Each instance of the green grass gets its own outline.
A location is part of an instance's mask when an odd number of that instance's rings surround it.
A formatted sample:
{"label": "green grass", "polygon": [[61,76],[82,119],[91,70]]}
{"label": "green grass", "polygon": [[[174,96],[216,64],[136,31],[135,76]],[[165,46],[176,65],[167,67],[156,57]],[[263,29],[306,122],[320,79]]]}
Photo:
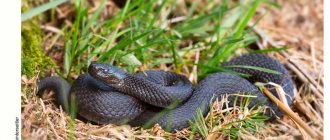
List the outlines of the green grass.
{"label": "green grass", "polygon": [[[105,7],[105,0],[102,0],[95,12],[90,15],[88,13],[89,8],[86,1],[74,0],[74,6],[76,13],[72,26],[63,25],[62,30],[64,34],[58,34],[52,42],[56,42],[59,38],[64,38],[64,65],[57,69],[57,73],[65,78],[70,79],[70,73],[80,74],[86,72],[87,68],[92,61],[97,61],[116,65],[130,72],[143,67],[149,69],[154,68],[158,68],[164,63],[174,71],[182,73],[187,73],[191,72],[193,67],[197,66],[199,80],[210,73],[222,71],[231,71],[226,67],[219,66],[235,55],[238,50],[243,50],[249,52],[258,53],[284,50],[285,48],[269,50],[253,51],[246,47],[260,38],[252,32],[252,28],[248,24],[255,14],[257,9],[263,1],[259,0],[238,1],[235,5],[231,1],[225,0],[220,3],[215,3],[214,0],[207,0],[207,4],[203,7],[199,7],[199,2],[186,4],[187,10],[184,19],[178,22],[171,23],[173,18],[179,17],[176,11],[178,4],[176,0],[165,0],[157,2],[153,1],[135,0],[128,0],[126,6],[117,13],[106,19],[100,18],[102,11]],[[22,21],[45,10],[56,6],[55,1],[47,7],[34,9],[30,12],[22,15]],[[203,136],[207,136],[209,131],[202,116],[198,116],[198,132]],[[254,130],[255,123],[262,119],[258,119],[258,113],[255,117],[239,121],[249,129]],[[233,138],[237,138],[239,129],[233,128],[228,128],[224,127],[221,131],[225,132]],[[247,66],[230,66],[233,67],[243,67],[277,74],[278,72],[262,68]],[[194,51],[200,51],[199,62],[195,64]]]}
{"label": "green grass", "polygon": [[[200,78],[212,72],[219,71],[223,71],[224,68],[220,68],[219,64],[226,61],[233,56],[238,49],[244,49],[249,45],[259,39],[247,26],[248,21],[250,21],[261,2],[260,0],[252,0],[244,3],[230,4],[228,0],[221,3],[214,3],[210,0],[204,9],[197,9],[198,4],[195,3],[188,7],[188,13],[184,20],[174,23],[169,23],[171,18],[176,17],[174,10],[177,4],[176,1],[163,1],[158,4],[151,1],[136,0],[128,2],[126,6],[116,14],[108,19],[104,20],[99,19],[100,14],[104,7],[105,0],[102,1],[95,13],[88,17],[87,8],[85,1],[75,1],[74,3],[77,14],[72,27],[63,26],[65,42],[64,66],[57,72],[67,78],[69,73],[75,73],[77,74],[85,72],[91,61],[95,60],[111,64],[115,64],[131,72],[142,65],[147,68],[155,68],[159,67],[161,63],[166,63],[174,66],[174,71],[180,72],[185,66],[189,71],[194,66],[193,59],[189,57],[191,51],[201,49],[200,61],[197,65]],[[192,44],[187,47],[187,43]]]}

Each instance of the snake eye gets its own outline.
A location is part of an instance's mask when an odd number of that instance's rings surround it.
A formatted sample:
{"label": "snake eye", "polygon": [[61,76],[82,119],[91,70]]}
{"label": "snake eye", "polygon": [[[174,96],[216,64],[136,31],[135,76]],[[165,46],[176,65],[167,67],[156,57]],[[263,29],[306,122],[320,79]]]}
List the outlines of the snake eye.
{"label": "snake eye", "polygon": [[99,76],[107,77],[111,77],[112,75],[112,73],[108,70],[110,69],[104,68],[100,68],[98,71],[99,75],[98,73]]}
{"label": "snake eye", "polygon": [[110,71],[107,69],[103,69],[104,74],[105,73],[108,73]]}

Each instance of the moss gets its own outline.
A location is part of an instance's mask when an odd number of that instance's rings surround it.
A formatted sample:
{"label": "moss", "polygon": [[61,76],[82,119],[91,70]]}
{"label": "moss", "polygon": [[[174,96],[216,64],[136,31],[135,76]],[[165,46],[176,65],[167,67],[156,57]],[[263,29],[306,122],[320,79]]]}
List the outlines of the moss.
{"label": "moss", "polygon": [[41,47],[43,44],[43,33],[36,23],[35,25],[32,20],[31,22],[25,22],[22,24],[21,39],[21,53],[21,73],[22,75],[26,75],[29,77],[33,77],[38,72],[40,72],[40,76],[46,74],[44,73],[46,69],[53,68],[55,65],[51,59],[47,56],[45,55],[41,49]]}
{"label": "moss", "polygon": [[[51,68],[53,68],[55,65],[51,59],[47,56],[44,53],[41,48],[42,48],[44,40],[43,39],[44,35],[39,26],[39,24],[43,22],[46,18],[47,17],[43,14],[39,14],[39,15],[32,18],[22,23],[21,30],[21,73],[22,75],[26,75],[29,77],[33,77],[38,71],[41,76],[45,75],[45,70]],[[48,0],[22,0],[21,11],[22,13],[27,11],[33,8],[46,2]]]}

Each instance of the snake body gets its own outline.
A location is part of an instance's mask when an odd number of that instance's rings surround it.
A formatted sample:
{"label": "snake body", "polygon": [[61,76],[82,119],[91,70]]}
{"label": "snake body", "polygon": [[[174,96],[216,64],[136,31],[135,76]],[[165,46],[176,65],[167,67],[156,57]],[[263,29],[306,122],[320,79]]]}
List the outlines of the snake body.
{"label": "snake body", "polygon": [[[171,72],[167,72],[159,70],[151,70],[132,75],[114,66],[100,63],[93,63],[89,66],[88,73],[80,75],[74,82],[71,87],[65,80],[58,77],[47,77],[38,82],[38,91],[41,92],[46,89],[55,90],[57,104],[64,106],[65,102],[70,102],[71,96],[76,100],[78,107],[78,114],[84,118],[95,123],[102,124],[106,124],[111,123],[120,125],[126,123],[136,126],[144,125],[147,121],[151,125],[157,123],[165,129],[172,132],[176,130],[180,130],[189,126],[189,121],[194,121],[198,109],[204,116],[208,113],[210,104],[218,97],[221,98],[226,94],[241,93],[257,96],[251,100],[250,107],[257,104],[269,106],[273,111],[265,114],[272,118],[283,114],[276,105],[271,102],[265,95],[261,93],[253,83],[258,82],[272,82],[281,85],[287,96],[287,101],[291,106],[293,94],[293,83],[290,75],[283,65],[276,60],[262,54],[247,54],[235,58],[222,65],[224,66],[243,65],[260,67],[273,70],[282,74],[273,74],[249,68],[239,67],[234,67],[232,71],[251,75],[246,79],[230,73],[220,72],[208,75],[193,88],[191,82],[184,76]],[[229,96],[229,105],[233,105],[235,96]],[[276,96],[274,89],[270,91]]]}

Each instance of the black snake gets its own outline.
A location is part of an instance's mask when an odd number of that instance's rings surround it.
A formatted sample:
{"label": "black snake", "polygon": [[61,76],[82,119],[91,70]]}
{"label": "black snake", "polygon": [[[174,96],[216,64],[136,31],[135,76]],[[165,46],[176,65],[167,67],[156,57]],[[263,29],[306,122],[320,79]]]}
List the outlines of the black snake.
{"label": "black snake", "polygon": [[[95,62],[90,65],[88,69],[88,73],[80,75],[74,82],[72,86],[62,78],[56,77],[47,77],[43,79],[37,84],[39,92],[49,89],[54,91],[57,104],[70,107],[70,99],[74,98],[78,107],[77,111],[79,116],[85,119],[98,124],[106,124],[111,123],[120,125],[126,123],[137,126],[147,123],[152,124],[157,123],[168,131],[180,130],[189,126],[189,121],[192,121],[196,115],[197,109],[200,109],[204,116],[208,113],[210,105],[217,97],[221,98],[224,94],[241,93],[248,93],[257,97],[251,99],[250,107],[257,103],[269,106],[273,111],[265,114],[272,117],[277,116],[282,116],[282,113],[277,106],[273,103],[252,84],[255,82],[272,82],[281,85],[287,95],[287,101],[291,106],[293,93],[293,83],[290,75],[283,65],[279,62],[263,54],[250,54],[237,57],[222,65],[225,66],[242,65],[260,67],[280,72],[282,74],[273,74],[254,69],[241,67],[236,67],[232,69],[235,72],[251,75],[245,79],[230,73],[221,72],[210,74],[203,79],[194,87],[186,77],[172,72],[167,72],[159,70],[151,70],[132,75],[114,66]],[[235,96],[229,96],[229,105],[233,105]],[[270,91],[277,97],[274,89]],[[70,110],[67,107],[66,111]]]}

